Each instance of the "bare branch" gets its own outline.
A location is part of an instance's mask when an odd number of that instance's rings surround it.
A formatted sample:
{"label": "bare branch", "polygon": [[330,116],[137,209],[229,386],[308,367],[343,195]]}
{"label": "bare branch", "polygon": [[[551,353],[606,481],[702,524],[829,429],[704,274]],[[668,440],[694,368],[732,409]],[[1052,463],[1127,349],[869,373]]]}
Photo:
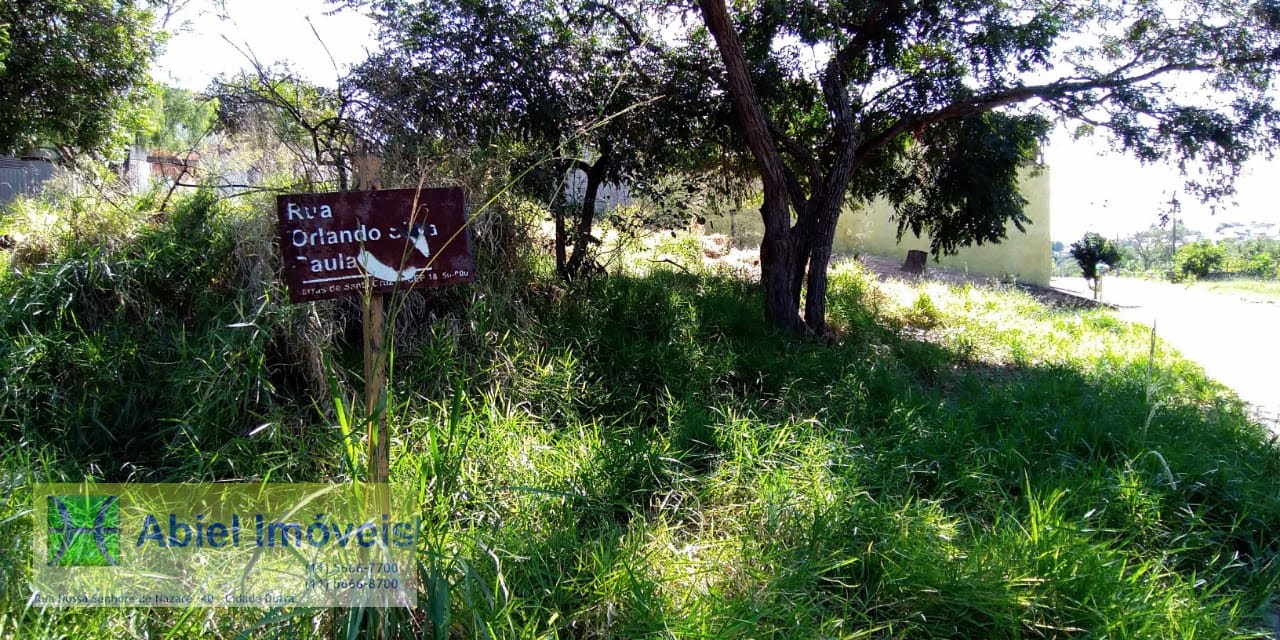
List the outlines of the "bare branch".
{"label": "bare branch", "polygon": [[887,129],[863,142],[858,155],[862,158],[907,132],[931,124],[949,119],[988,111],[1001,107],[1037,99],[1049,101],[1071,97],[1099,89],[1117,89],[1136,85],[1177,72],[1207,72],[1224,67],[1280,61],[1280,49],[1269,54],[1209,62],[1185,63],[1169,63],[1132,76],[1120,76],[1109,74],[1095,79],[1075,81],[1060,80],[1044,84],[1015,87],[968,99],[956,101],[936,110],[904,117]]}

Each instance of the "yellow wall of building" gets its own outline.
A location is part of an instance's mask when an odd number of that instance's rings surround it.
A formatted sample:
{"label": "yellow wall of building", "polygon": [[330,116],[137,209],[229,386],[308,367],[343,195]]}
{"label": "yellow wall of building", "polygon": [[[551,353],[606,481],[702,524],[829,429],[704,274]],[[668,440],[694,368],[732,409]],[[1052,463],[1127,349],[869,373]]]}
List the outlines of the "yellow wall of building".
{"label": "yellow wall of building", "polygon": [[[998,244],[964,247],[955,256],[943,256],[935,263],[931,256],[928,263],[964,270],[971,274],[996,278],[1016,277],[1019,282],[1048,286],[1052,271],[1049,198],[1050,194],[1049,170],[1044,168],[1035,173],[1027,172],[1021,180],[1023,197],[1028,201],[1024,212],[1031,222],[1023,233],[1010,225],[1007,238]],[[896,236],[897,224],[892,218],[895,209],[886,201],[879,200],[860,210],[846,210],[840,217],[833,249],[836,255],[868,254],[903,260],[909,249],[929,250],[929,236],[923,233],[919,239],[907,230],[899,244]],[[739,246],[758,245],[763,233],[763,226],[758,211],[743,211],[733,217],[735,243]],[[705,228],[708,233],[730,233],[730,216],[720,216],[709,220]]]}

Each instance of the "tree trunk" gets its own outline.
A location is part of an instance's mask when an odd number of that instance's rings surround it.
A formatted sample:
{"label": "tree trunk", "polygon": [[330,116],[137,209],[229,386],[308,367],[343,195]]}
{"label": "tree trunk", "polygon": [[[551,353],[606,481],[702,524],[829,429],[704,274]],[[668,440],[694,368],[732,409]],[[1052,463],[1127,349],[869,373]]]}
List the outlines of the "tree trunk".
{"label": "tree trunk", "polygon": [[831,257],[835,230],[838,219],[840,203],[838,201],[834,211],[830,211],[820,218],[816,227],[813,231],[809,248],[809,266],[804,311],[805,324],[810,332],[819,336],[825,333],[825,318],[828,270]]}
{"label": "tree trunk", "polygon": [[804,316],[807,329],[818,336],[826,332],[825,317],[829,266],[837,225],[851,178],[858,163],[857,149],[860,138],[853,125],[852,109],[845,86],[847,80],[835,59],[828,64],[821,81],[825,101],[834,121],[836,142],[838,150],[822,183],[813,186],[814,192],[805,209],[811,220],[807,243],[808,274]]}
{"label": "tree trunk", "polygon": [[554,194],[551,206],[553,213],[555,228],[554,244],[557,272],[561,279],[567,280],[566,239],[566,227],[565,223],[566,209],[560,194]]}
{"label": "tree trunk", "polygon": [[786,197],[776,198],[771,202],[767,193],[765,202],[761,209],[762,215],[766,221],[766,228],[760,251],[761,255],[762,282],[764,290],[764,315],[767,323],[777,328],[798,333],[803,330],[791,285],[794,256],[789,230],[784,222],[781,229],[769,224],[769,218],[788,214]]}
{"label": "tree trunk", "polygon": [[845,162],[838,158],[823,187],[808,208],[812,213],[812,227],[809,231],[807,248],[808,268],[804,310],[805,323],[810,332],[821,336],[826,330],[825,319],[828,270],[833,251],[834,238],[838,222],[844,203],[844,195],[854,167],[852,158]]}
{"label": "tree trunk", "polygon": [[802,292],[806,273],[810,263],[810,254],[812,243],[813,219],[810,213],[813,209],[807,202],[805,208],[797,213],[797,221],[791,230],[794,260],[792,267],[791,292],[794,308],[800,308]]}
{"label": "tree trunk", "polygon": [[599,189],[604,180],[610,159],[610,152],[606,149],[595,163],[585,168],[586,183],[578,219],[573,230],[573,250],[564,269],[564,278],[571,280],[577,277],[583,266],[588,252],[588,243],[591,239],[596,205]]}
{"label": "tree trunk", "polygon": [[770,134],[764,112],[750,79],[742,47],[730,20],[723,0],[697,0],[705,23],[715,39],[726,68],[726,78],[743,130],[743,134],[760,169],[764,196],[761,213],[765,228],[761,249],[762,282],[764,290],[764,313],[766,322],[778,328],[791,331],[803,331],[792,286],[795,259],[790,224],[790,212],[783,165],[776,146]]}

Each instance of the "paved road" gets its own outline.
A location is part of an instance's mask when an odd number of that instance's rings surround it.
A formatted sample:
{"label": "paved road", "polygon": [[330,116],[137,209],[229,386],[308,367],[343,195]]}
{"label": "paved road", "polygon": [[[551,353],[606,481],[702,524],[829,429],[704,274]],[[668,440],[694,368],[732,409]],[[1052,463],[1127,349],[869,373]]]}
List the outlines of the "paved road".
{"label": "paved road", "polygon": [[[1227,293],[1212,293],[1175,284],[1123,278],[1108,278],[1103,283],[1103,301],[1119,306],[1116,314],[1123,319],[1149,325],[1156,324],[1158,335],[1190,359],[1200,364],[1210,376],[1236,391],[1240,397],[1254,405],[1274,432],[1280,433],[1280,304],[1251,300]],[[1092,296],[1083,278],[1053,278],[1054,288],[1088,297]]]}

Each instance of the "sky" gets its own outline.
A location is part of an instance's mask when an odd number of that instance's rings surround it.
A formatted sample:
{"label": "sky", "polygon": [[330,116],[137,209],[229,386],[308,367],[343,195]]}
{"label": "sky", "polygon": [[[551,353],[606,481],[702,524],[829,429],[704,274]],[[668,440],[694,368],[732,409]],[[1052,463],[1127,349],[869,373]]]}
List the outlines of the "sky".
{"label": "sky", "polygon": [[333,87],[338,76],[333,61],[342,69],[362,61],[374,46],[374,26],[370,20],[349,10],[333,15],[325,0],[226,0],[222,4],[225,10],[213,10],[211,0],[197,0],[174,19],[176,24],[184,24],[169,40],[152,73],[156,80],[192,90],[204,90],[215,75],[232,73],[250,66],[248,54],[267,64],[284,62],[306,80]]}
{"label": "sky", "polygon": [[1280,223],[1280,181],[1280,163],[1256,159],[1249,162],[1237,182],[1234,202],[1218,202],[1217,211],[1181,191],[1183,180],[1176,168],[1168,165],[1143,165],[1130,156],[1111,151],[1106,139],[1098,136],[1076,141],[1062,126],[1052,134],[1045,152],[1045,160],[1050,172],[1052,238],[1070,244],[1088,231],[1095,231],[1109,237],[1123,237],[1155,223],[1173,195],[1177,194],[1181,206],[1180,223],[1210,236],[1221,223],[1262,221]]}
{"label": "sky", "polygon": [[[373,24],[366,18],[347,10],[332,16],[325,0],[224,0],[225,11],[213,11],[208,0],[198,0],[175,19],[187,26],[171,38],[152,75],[159,81],[194,90],[205,89],[214,76],[248,67],[247,52],[267,64],[284,62],[310,82],[332,86],[339,75],[325,50],[326,46],[340,70],[362,61],[375,46]],[[1134,159],[1111,151],[1102,137],[1075,140],[1060,126],[1045,150],[1051,181],[1051,236],[1068,244],[1092,230],[1110,237],[1122,237],[1157,222],[1160,212],[1182,183],[1175,168],[1165,165],[1142,165]],[[1252,161],[1237,184],[1236,201],[1219,203],[1215,212],[1185,194],[1178,196],[1182,204],[1180,223],[1210,235],[1220,223],[1260,221],[1280,223],[1280,162]]]}

